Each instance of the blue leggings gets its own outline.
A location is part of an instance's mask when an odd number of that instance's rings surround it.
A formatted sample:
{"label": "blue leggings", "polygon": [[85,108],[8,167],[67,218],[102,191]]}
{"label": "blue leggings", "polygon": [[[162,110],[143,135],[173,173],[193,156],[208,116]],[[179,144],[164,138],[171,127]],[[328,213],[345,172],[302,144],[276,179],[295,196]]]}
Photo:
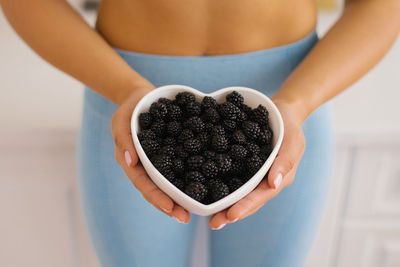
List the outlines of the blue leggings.
{"label": "blue leggings", "polygon": [[[194,215],[188,225],[181,224],[153,208],[134,187],[114,159],[114,144],[110,129],[111,117],[118,107],[86,87],[85,92],[82,125],[80,134],[78,163],[80,192],[87,224],[96,252],[102,266],[135,267],[186,267],[190,266],[191,249],[194,238],[194,230],[199,217]],[[209,241],[210,267],[246,267],[267,266],[278,267],[283,266],[294,267],[303,265],[318,227],[329,185],[333,148],[331,122],[329,108],[325,105],[314,112],[304,123],[304,131],[306,139],[306,150],[297,171],[295,181],[253,215],[241,221],[229,225],[218,231],[211,231]],[[162,56],[116,50],[125,61],[136,71],[153,83],[156,87],[168,84],[181,84],[190,86],[205,92],[210,92],[228,86],[244,86],[256,89],[272,97],[287,77],[318,41],[318,35],[314,32],[299,41],[280,47],[247,53],[217,56]]]}

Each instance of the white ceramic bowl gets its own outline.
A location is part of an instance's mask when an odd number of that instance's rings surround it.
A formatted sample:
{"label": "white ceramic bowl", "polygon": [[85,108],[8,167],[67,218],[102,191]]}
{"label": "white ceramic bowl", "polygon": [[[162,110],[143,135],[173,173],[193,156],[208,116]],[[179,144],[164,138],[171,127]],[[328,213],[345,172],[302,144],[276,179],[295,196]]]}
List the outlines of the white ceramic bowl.
{"label": "white ceramic bowl", "polygon": [[[131,119],[131,126],[133,141],[138,155],[142,164],[150,177],[157,186],[177,203],[190,212],[204,216],[212,215],[230,206],[241,199],[253,190],[260,182],[266,174],[277,154],[282,142],[284,129],[281,115],[277,108],[269,98],[260,92],[250,88],[234,86],[221,89],[210,94],[205,94],[191,87],[180,85],[167,85],[158,88],[145,95],[136,106]],[[195,95],[197,101],[201,101],[202,98],[207,95],[213,97],[220,103],[225,101],[225,96],[234,90],[242,94],[246,104],[253,108],[261,104],[265,106],[269,112],[270,123],[273,133],[273,148],[272,152],[267,160],[256,174],[237,190],[220,200],[208,205],[203,204],[193,199],[177,188],[164,177],[152,164],[142,148],[137,136],[137,134],[140,130],[138,119],[140,113],[148,111],[151,104],[155,101],[162,97],[173,99],[178,92],[185,91],[189,91]]]}

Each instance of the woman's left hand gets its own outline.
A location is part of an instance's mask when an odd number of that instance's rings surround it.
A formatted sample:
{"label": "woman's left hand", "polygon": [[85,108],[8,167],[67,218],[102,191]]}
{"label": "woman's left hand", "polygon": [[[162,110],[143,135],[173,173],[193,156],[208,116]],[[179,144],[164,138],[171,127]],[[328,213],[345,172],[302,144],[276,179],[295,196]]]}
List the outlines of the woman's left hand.
{"label": "woman's left hand", "polygon": [[232,206],[212,216],[209,221],[209,225],[211,229],[216,230],[220,229],[226,225],[245,218],[253,214],[267,202],[278,194],[284,187],[288,186],[293,182],[297,167],[303,154],[305,146],[305,140],[301,126],[304,120],[299,114],[301,113],[294,105],[281,101],[273,99],[281,114],[284,122],[284,136],[282,144],[277,156],[270,169],[267,175],[253,191]]}

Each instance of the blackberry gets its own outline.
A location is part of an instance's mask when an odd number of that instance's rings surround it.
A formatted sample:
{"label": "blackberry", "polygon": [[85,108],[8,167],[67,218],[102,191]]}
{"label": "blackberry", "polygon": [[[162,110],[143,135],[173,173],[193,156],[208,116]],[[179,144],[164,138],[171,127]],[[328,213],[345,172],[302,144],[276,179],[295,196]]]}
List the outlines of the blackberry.
{"label": "blackberry", "polygon": [[243,160],[233,160],[232,162],[232,166],[230,172],[231,174],[236,175],[242,175],[245,171],[245,164]]}
{"label": "blackberry", "polygon": [[217,103],[215,99],[211,97],[207,96],[205,96],[202,101],[201,104],[202,108],[205,109],[211,108],[215,108],[217,107]]}
{"label": "blackberry", "polygon": [[177,136],[181,133],[182,129],[181,123],[177,121],[170,121],[167,125],[167,133],[168,135],[173,137]]}
{"label": "blackberry", "polygon": [[225,134],[226,134],[224,129],[223,126],[219,125],[217,125],[213,127],[211,131],[211,135],[213,136],[218,135],[225,136]]}
{"label": "blackberry", "polygon": [[186,109],[187,115],[188,117],[195,116],[199,116],[201,112],[201,107],[200,103],[196,102],[189,102],[186,106],[185,111]]}
{"label": "blackberry", "polygon": [[209,108],[204,111],[204,115],[203,116],[205,121],[214,124],[218,123],[220,119],[220,116],[218,112],[215,108]]}
{"label": "blackberry", "polygon": [[206,180],[205,184],[208,189],[211,189],[217,181],[221,179],[215,178],[210,179]]}
{"label": "blackberry", "polygon": [[224,102],[226,103],[222,103],[219,107],[219,112],[222,117],[226,119],[234,120],[238,119],[237,118],[240,114],[240,110],[238,107],[233,104],[229,102]]}
{"label": "blackberry", "polygon": [[184,123],[184,127],[190,129],[195,133],[199,133],[203,131],[204,127],[204,122],[198,117],[191,117]]}
{"label": "blackberry", "polygon": [[256,173],[252,173],[246,172],[246,174],[245,172],[241,178],[244,183],[246,183],[249,179],[250,181],[250,178]]}
{"label": "blackberry", "polygon": [[247,159],[246,164],[248,171],[249,169],[249,174],[253,175],[260,169],[263,164],[263,162],[259,156],[257,155],[253,155],[253,156]]}
{"label": "blackberry", "polygon": [[242,107],[242,111],[244,111],[248,117],[249,116],[250,116],[252,112],[252,108],[245,104],[243,104]]}
{"label": "blackberry", "polygon": [[178,105],[183,106],[187,105],[188,103],[196,101],[195,100],[195,95],[191,93],[187,92],[180,92],[175,96],[176,102]]}
{"label": "blackberry", "polygon": [[185,169],[184,162],[183,160],[179,158],[175,158],[172,162],[172,169],[176,174],[180,174],[184,173]]}
{"label": "blackberry", "polygon": [[166,146],[161,147],[160,151],[159,149],[159,154],[166,155],[172,158],[174,158],[175,154],[175,149],[171,146],[168,145]]}
{"label": "blackberry", "polygon": [[212,130],[214,126],[212,123],[208,122],[206,122],[204,127],[204,131],[208,133],[210,133]]}
{"label": "blackberry", "polygon": [[183,129],[181,133],[178,137],[178,143],[183,143],[187,140],[192,139],[194,136],[193,132],[189,129]]}
{"label": "blackberry", "polygon": [[222,123],[222,125],[227,132],[233,132],[236,128],[236,122],[232,120],[224,120]]}
{"label": "blackberry", "polygon": [[260,153],[259,156],[264,163],[268,158],[269,156],[269,154]]}
{"label": "blackberry", "polygon": [[249,142],[246,145],[246,146],[248,153],[249,156],[255,155],[259,155],[260,153],[260,148],[257,144]]}
{"label": "blackberry", "polygon": [[206,132],[203,132],[199,133],[196,137],[200,142],[202,146],[202,148],[207,148],[210,142],[210,134]]}
{"label": "blackberry", "polygon": [[195,156],[190,156],[187,160],[187,166],[189,170],[200,170],[202,165],[204,162],[204,158],[200,155],[193,155]]}
{"label": "blackberry", "polygon": [[247,149],[244,147],[240,145],[235,144],[231,146],[231,149],[229,155],[234,159],[241,160],[245,158],[246,158],[247,154]]}
{"label": "blackberry", "polygon": [[149,139],[155,140],[156,139],[156,135],[152,130],[148,129],[146,130],[144,130],[138,133],[138,135],[137,135],[139,140],[141,141]]}
{"label": "blackberry", "polygon": [[206,161],[214,161],[215,159],[216,153],[214,151],[208,150],[203,152],[203,156]]}
{"label": "blackberry", "polygon": [[210,184],[209,191],[210,189],[210,194],[213,200],[216,201],[217,201],[229,195],[229,187],[219,179],[214,179]]}
{"label": "blackberry", "polygon": [[228,141],[225,136],[221,135],[216,135],[212,137],[211,144],[212,148],[217,152],[223,152],[227,150],[228,148]]}
{"label": "blackberry", "polygon": [[236,121],[240,124],[241,123],[248,120],[248,115],[242,110],[241,109],[240,114],[237,119]]}
{"label": "blackberry", "polygon": [[206,205],[212,204],[214,202],[209,194],[203,199],[202,203]]}
{"label": "blackberry", "polygon": [[231,179],[227,182],[227,184],[231,193],[235,191],[239,188],[244,184],[242,180],[238,178],[235,177]]}
{"label": "blackberry", "polygon": [[180,190],[183,191],[185,189],[185,185],[184,181],[178,178],[176,178],[171,181],[170,182],[176,187]]}
{"label": "blackberry", "polygon": [[199,140],[197,139],[189,139],[184,142],[184,148],[186,152],[191,155],[200,153],[201,148],[201,144]]}
{"label": "blackberry", "polygon": [[272,141],[272,131],[269,129],[265,129],[267,130],[262,130],[259,135],[257,140],[260,145],[267,145],[271,143]]}
{"label": "blackberry", "polygon": [[235,105],[240,108],[243,104],[244,99],[242,95],[236,91],[233,91],[233,92],[227,95],[226,98],[227,101]]}
{"label": "blackberry", "polygon": [[155,168],[161,172],[162,173],[166,173],[172,166],[172,162],[171,157],[170,157],[166,155],[158,155],[153,158],[152,157],[152,162]]}
{"label": "blackberry", "polygon": [[155,136],[163,137],[165,135],[166,129],[166,125],[164,121],[160,119],[158,120],[156,120],[151,126],[151,130],[157,135]]}
{"label": "blackberry", "polygon": [[258,123],[260,125],[268,125],[269,121],[268,117],[269,115],[269,113],[267,109],[262,105],[258,105],[258,107],[252,110],[251,115],[251,119]]}
{"label": "blackberry", "polygon": [[175,147],[175,156],[182,159],[186,159],[188,156],[188,154],[184,149],[182,145],[179,145]]}
{"label": "blackberry", "polygon": [[168,136],[170,137],[166,137],[164,140],[163,138],[163,143],[161,144],[166,145],[174,147],[176,146],[176,142],[175,138]]}
{"label": "blackberry", "polygon": [[203,183],[205,182],[205,178],[201,172],[195,171],[191,171],[186,173],[185,178],[186,183],[196,182]]}
{"label": "blackberry", "polygon": [[142,141],[141,140],[141,145],[147,156],[150,156],[156,153],[160,149],[160,145],[159,144],[156,140],[150,139],[146,139]]}
{"label": "blackberry", "polygon": [[166,116],[168,112],[167,108],[167,104],[155,102],[151,104],[150,109],[150,113],[153,119],[157,120],[158,119],[164,119]]}
{"label": "blackberry", "polygon": [[182,117],[182,111],[180,107],[172,104],[167,106],[168,110],[168,116],[169,120],[174,121],[180,121]]}
{"label": "blackberry", "polygon": [[250,121],[245,121],[244,123],[243,121],[242,127],[243,131],[248,138],[255,140],[259,135],[261,130],[259,126],[256,122]]}
{"label": "blackberry", "polygon": [[272,151],[272,149],[271,144],[270,144],[266,146],[262,146],[260,151],[260,155],[261,159],[265,162],[268,158]]}
{"label": "blackberry", "polygon": [[162,103],[168,106],[169,105],[172,103],[172,100],[162,97],[163,98],[159,98],[157,102],[160,103]]}
{"label": "blackberry", "polygon": [[206,187],[202,183],[196,182],[194,182],[187,185],[184,192],[190,197],[200,202],[207,196],[208,191]]}
{"label": "blackberry", "polygon": [[202,165],[201,170],[205,177],[210,178],[216,177],[218,174],[218,168],[215,163],[211,161],[208,161]]}
{"label": "blackberry", "polygon": [[237,130],[234,132],[233,133],[231,138],[233,143],[241,145],[244,145],[245,144],[247,140],[245,135],[244,134],[241,130]]}
{"label": "blackberry", "polygon": [[141,128],[141,130],[149,129],[151,125],[152,121],[151,114],[148,112],[144,112],[146,113],[141,113],[139,116],[139,124]]}
{"label": "blackberry", "polygon": [[228,155],[224,154],[217,154],[215,157],[215,161],[218,168],[218,173],[222,175],[225,174],[230,171],[230,170],[232,166],[232,160]]}
{"label": "blackberry", "polygon": [[169,169],[164,170],[161,172],[164,177],[169,181],[173,181],[176,177],[175,178],[175,174],[171,169],[167,168]]}

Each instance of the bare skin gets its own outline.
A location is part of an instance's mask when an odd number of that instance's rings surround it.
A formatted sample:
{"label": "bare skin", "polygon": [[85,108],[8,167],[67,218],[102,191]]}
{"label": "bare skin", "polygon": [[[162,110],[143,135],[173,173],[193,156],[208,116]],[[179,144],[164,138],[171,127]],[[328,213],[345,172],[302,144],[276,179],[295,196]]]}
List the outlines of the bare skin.
{"label": "bare skin", "polygon": [[206,55],[233,54],[263,49],[282,45],[296,41],[305,36],[314,29],[316,21],[316,11],[313,0],[282,0],[278,1],[262,0],[243,1],[239,0],[221,0],[217,1],[207,0],[190,0],[186,1],[174,0],[121,1],[109,0],[103,0],[99,8],[97,23],[96,27],[106,40],[112,45],[126,50],[154,54],[181,55],[199,56]]}
{"label": "bare skin", "polygon": [[[190,214],[174,202],[153,183],[140,164],[132,142],[129,124],[132,111],[142,96],[155,87],[129,67],[114,51],[111,46],[144,53],[179,55],[208,55],[231,54],[259,50],[290,43],[307,35],[315,26],[315,7],[310,0],[280,0],[222,1],[202,0],[198,1],[134,0],[104,0],[100,7],[97,25],[98,32],[89,27],[84,21],[64,0],[0,0],[2,8],[11,25],[27,44],[48,62],[87,85],[119,106],[113,117],[111,126],[116,146],[116,159],[132,182],[148,201],[161,211],[183,223],[190,221]],[[279,153],[267,176],[255,190],[231,207],[212,216],[209,222],[210,229],[219,229],[225,225],[245,218],[255,212],[284,188],[292,183],[305,146],[301,125],[311,112],[359,79],[384,56],[400,32],[400,0],[349,0],[340,19],[288,78],[273,99],[283,115],[285,127],[285,136]]]}

